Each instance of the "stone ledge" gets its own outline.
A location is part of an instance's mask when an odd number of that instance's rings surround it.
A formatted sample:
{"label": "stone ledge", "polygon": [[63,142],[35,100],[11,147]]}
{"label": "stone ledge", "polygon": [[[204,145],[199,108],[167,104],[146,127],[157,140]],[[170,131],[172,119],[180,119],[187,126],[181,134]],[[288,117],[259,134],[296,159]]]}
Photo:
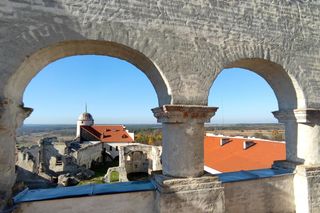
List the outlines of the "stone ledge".
{"label": "stone ledge", "polygon": [[320,110],[318,109],[309,108],[307,109],[298,109],[294,110],[294,113],[298,123],[306,123],[319,124],[320,122]]}
{"label": "stone ledge", "polygon": [[296,167],[303,164],[303,162],[296,162],[284,160],[277,160],[276,162],[275,160],[272,166],[272,168],[278,169],[276,168],[285,169],[291,169],[293,172],[296,168]]}
{"label": "stone ledge", "polygon": [[288,121],[296,121],[296,118],[293,110],[281,110],[277,111],[273,111],[272,113],[277,120],[281,123],[284,123]]}
{"label": "stone ledge", "polygon": [[298,175],[299,174],[307,177],[320,177],[320,165],[307,166],[305,165],[300,165],[296,167],[296,171]]}
{"label": "stone ledge", "polygon": [[216,107],[211,107],[196,105],[162,105],[164,106],[152,109],[152,111],[157,119],[158,122],[165,123],[184,123],[190,120],[192,120],[199,123],[210,122],[211,117],[214,116],[214,115],[218,108]]}
{"label": "stone ledge", "polygon": [[189,178],[181,178],[169,177],[158,173],[153,176],[152,182],[156,187],[156,203],[157,212],[161,213],[178,212],[212,212],[221,213],[225,212],[225,205],[224,188],[219,180],[217,176],[205,175],[201,177]]}
{"label": "stone ledge", "polygon": [[217,176],[206,176],[191,178],[180,178],[170,177],[160,174],[156,174],[158,175],[154,175],[152,182],[156,187],[159,192],[164,193],[171,193],[187,191],[207,190],[214,189],[223,189],[222,185]]}

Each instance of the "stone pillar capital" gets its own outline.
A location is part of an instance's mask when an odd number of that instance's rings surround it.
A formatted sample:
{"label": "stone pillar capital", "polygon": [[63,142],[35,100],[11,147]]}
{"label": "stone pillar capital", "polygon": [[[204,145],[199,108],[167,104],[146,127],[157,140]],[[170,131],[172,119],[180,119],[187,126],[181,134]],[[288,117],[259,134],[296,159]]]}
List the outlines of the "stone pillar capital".
{"label": "stone pillar capital", "polygon": [[165,123],[185,123],[192,120],[193,121],[197,123],[202,123],[209,122],[211,118],[212,117],[213,117],[218,108],[216,107],[210,107],[195,105],[163,105],[163,106],[152,109],[152,111],[157,119],[158,122]]}
{"label": "stone pillar capital", "polygon": [[285,110],[281,110],[272,112],[275,118],[277,118],[280,123],[284,123],[288,121],[295,121],[298,123],[312,124],[316,124],[320,123],[320,109],[316,109],[308,108],[307,109],[303,109]]}
{"label": "stone pillar capital", "polygon": [[319,124],[320,122],[320,109],[306,108],[308,109],[295,109],[294,112],[297,122],[297,123],[312,124]]}
{"label": "stone pillar capital", "polygon": [[14,129],[20,127],[24,120],[26,118],[32,113],[33,109],[31,108],[27,108],[20,104],[17,104],[13,101],[7,98],[0,98],[0,127],[3,129]]}
{"label": "stone pillar capital", "polygon": [[294,110],[278,110],[280,111],[276,111],[272,112],[275,118],[278,119],[279,123],[285,123],[289,121],[296,121],[296,116],[295,118]]}

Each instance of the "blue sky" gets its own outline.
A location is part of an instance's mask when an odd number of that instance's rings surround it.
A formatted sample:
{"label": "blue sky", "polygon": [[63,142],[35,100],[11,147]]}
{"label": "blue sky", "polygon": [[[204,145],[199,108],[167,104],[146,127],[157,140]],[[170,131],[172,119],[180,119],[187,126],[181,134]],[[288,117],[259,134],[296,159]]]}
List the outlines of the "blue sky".
{"label": "blue sky", "polygon": [[[88,110],[93,116],[96,123],[105,124],[116,123],[120,124],[139,123],[155,123],[156,121],[150,109],[158,106],[157,97],[153,86],[144,74],[134,66],[122,60],[110,57],[89,55],[87,56],[76,56],[64,58],[52,63],[47,66],[32,79],[25,91],[24,96],[24,100],[25,106],[34,108],[34,112],[25,121],[26,124],[75,124],[78,116],[84,111],[85,102],[88,106]],[[214,83],[210,91],[209,100],[209,105],[221,107],[212,121],[214,123],[245,123],[268,122],[276,122],[271,113],[271,111],[277,110],[277,102],[274,93],[268,84],[259,76],[252,72],[236,68],[223,70]]]}

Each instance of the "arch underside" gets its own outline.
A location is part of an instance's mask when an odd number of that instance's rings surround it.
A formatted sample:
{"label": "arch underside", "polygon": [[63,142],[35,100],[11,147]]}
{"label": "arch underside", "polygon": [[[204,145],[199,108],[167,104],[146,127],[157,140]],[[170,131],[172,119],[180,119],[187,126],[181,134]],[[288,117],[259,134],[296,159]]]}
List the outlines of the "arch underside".
{"label": "arch underside", "polygon": [[70,56],[81,55],[99,55],[115,57],[126,61],[134,65],[144,73],[151,82],[157,94],[159,105],[169,104],[171,100],[170,90],[165,82],[164,77],[152,61],[145,56],[143,54],[128,47],[114,42],[90,40],[84,40],[82,41],[66,41],[40,50],[25,59],[25,60],[22,64],[9,80],[5,88],[5,96],[9,97],[18,103],[22,104],[22,98],[25,89],[34,76],[39,72],[47,65],[59,59]]}
{"label": "arch underside", "polygon": [[243,68],[251,71],[259,75],[264,78],[273,90],[277,98],[279,110],[292,110],[298,108],[305,108],[305,103],[304,96],[302,91],[295,79],[286,72],[281,66],[277,64],[267,60],[254,58],[255,59],[242,59],[229,64],[224,68]]}

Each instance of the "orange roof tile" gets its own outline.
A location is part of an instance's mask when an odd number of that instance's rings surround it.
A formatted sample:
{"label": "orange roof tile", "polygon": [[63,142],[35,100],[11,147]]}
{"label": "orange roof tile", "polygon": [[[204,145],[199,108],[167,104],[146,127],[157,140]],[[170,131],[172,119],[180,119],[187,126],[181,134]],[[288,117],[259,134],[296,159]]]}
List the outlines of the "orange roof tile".
{"label": "orange roof tile", "polygon": [[[220,141],[221,137],[217,136],[205,136],[204,145],[204,161],[206,166],[221,172],[228,172],[244,170],[250,170],[266,168],[271,168],[272,164],[275,160],[285,160],[286,156],[285,152],[285,143],[281,142],[258,139],[236,138],[230,137],[230,142],[227,143],[221,146]],[[247,141],[249,140],[255,142],[256,144],[246,149],[243,149],[243,142]]]}
{"label": "orange roof tile", "polygon": [[89,133],[93,136],[99,141],[108,143],[110,142],[123,143],[127,143],[134,142],[134,140],[128,133],[123,125],[95,125],[91,126],[81,126],[81,128]]}

